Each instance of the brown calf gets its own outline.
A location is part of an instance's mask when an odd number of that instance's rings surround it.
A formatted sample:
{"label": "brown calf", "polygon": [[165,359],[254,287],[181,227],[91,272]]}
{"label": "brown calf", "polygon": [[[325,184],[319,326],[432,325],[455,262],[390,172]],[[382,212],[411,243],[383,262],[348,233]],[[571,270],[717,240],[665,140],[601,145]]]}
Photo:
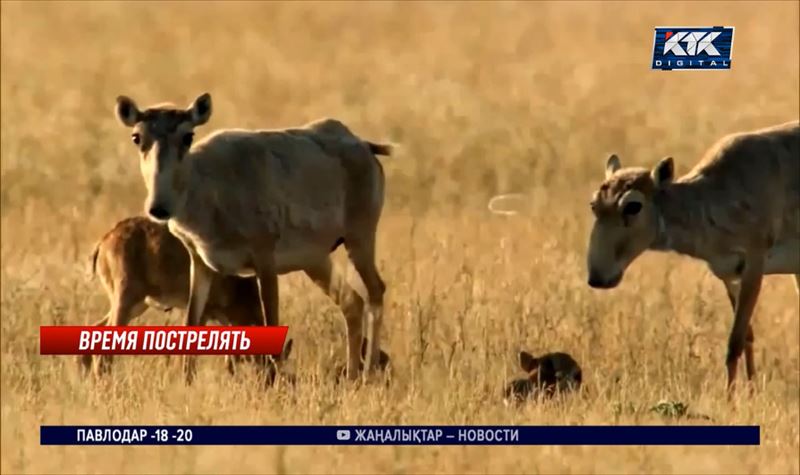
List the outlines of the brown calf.
{"label": "brown calf", "polygon": [[[92,272],[99,277],[109,299],[110,308],[107,314],[93,325],[100,326],[126,326],[149,307],[164,311],[174,308],[184,309],[189,299],[189,255],[182,243],[169,232],[166,226],[143,217],[139,216],[121,220],[98,241],[92,254]],[[216,275],[212,282],[206,311],[210,318],[222,323],[238,326],[261,325],[262,319],[256,279]],[[94,374],[99,375],[110,368],[111,355],[101,355],[94,358]],[[81,360],[86,370],[92,365],[92,355],[85,355]],[[226,357],[228,368],[233,373],[234,359]],[[292,345],[288,342],[284,357],[277,357],[276,362],[286,358]]]}
{"label": "brown calf", "polygon": [[525,351],[521,351],[518,356],[520,367],[529,375],[525,378],[513,380],[507,385],[504,391],[505,398],[516,401],[520,401],[541,396],[545,398],[550,398],[559,393],[566,393],[579,390],[582,383],[582,371],[579,365],[569,354],[561,352],[547,353],[537,358]]}

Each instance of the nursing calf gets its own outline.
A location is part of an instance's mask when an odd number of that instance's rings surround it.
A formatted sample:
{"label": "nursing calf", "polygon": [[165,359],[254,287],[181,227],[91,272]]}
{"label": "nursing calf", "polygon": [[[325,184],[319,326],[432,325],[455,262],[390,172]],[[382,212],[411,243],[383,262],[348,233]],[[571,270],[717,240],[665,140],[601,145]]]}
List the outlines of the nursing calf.
{"label": "nursing calf", "polygon": [[[110,305],[109,313],[93,324],[97,326],[126,326],[149,307],[163,311],[168,311],[174,308],[184,309],[189,299],[189,278],[190,268],[189,255],[181,242],[169,233],[167,227],[140,215],[121,220],[98,241],[92,254],[92,273],[98,276],[106,292]],[[208,317],[223,323],[237,326],[262,325],[262,320],[256,279],[217,275],[212,279],[206,310]],[[112,355],[83,355],[81,361],[87,371],[92,365],[96,375],[109,370]],[[284,353],[273,359],[277,362],[284,361],[292,347],[288,341]],[[274,368],[261,358],[260,363],[268,369],[267,379],[274,377]],[[233,372],[234,358],[226,357],[229,371]]]}

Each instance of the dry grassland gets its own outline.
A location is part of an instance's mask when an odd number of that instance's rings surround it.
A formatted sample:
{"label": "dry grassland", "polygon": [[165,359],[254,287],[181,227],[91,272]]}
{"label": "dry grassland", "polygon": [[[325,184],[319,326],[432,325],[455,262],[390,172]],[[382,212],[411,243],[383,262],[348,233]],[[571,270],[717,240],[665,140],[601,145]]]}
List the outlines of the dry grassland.
{"label": "dry grassland", "polygon": [[[634,263],[619,289],[598,292],[586,286],[585,251],[590,223],[589,196],[601,180],[607,152],[617,151],[625,164],[650,165],[671,154],[681,174],[722,134],[798,118],[798,3],[449,3],[12,3],[2,2],[2,339],[2,473],[644,473],[798,473],[800,368],[797,297],[790,277],[767,277],[754,321],[759,386],[755,397],[726,402],[724,359],[732,317],[723,287],[701,263],[677,255],[647,254]],[[108,306],[98,282],[87,277],[88,256],[96,239],[118,220],[142,211],[144,190],[130,136],[113,118],[114,97],[127,93],[143,105],[167,100],[186,105],[204,90],[213,95],[215,114],[199,135],[219,127],[277,127],[297,125],[325,115],[340,118],[365,137],[402,143],[398,157],[386,160],[387,202],[379,230],[378,263],[388,285],[384,348],[393,356],[395,378],[391,387],[335,388],[331,368],[344,362],[344,323],[336,308],[300,274],[281,278],[282,318],[295,342],[292,367],[300,379],[296,389],[257,390],[253,373],[229,378],[221,358],[201,357],[199,378],[191,390],[184,387],[177,359],[121,357],[104,383],[82,381],[72,358],[38,356],[38,325],[77,324],[103,316]],[[722,424],[760,424],[761,447],[39,447],[39,424],[658,424],[666,420],[643,409],[663,398],[683,401]],[[556,404],[505,407],[500,398],[501,385],[518,374],[514,356],[521,347],[535,352],[567,350],[581,362],[590,395]],[[649,70],[654,25],[735,25],[734,69],[720,72],[663,72]],[[492,216],[484,206],[493,193],[524,192],[530,205],[517,217]],[[180,322],[179,318],[148,311],[138,323]],[[641,410],[618,413],[619,405]]]}

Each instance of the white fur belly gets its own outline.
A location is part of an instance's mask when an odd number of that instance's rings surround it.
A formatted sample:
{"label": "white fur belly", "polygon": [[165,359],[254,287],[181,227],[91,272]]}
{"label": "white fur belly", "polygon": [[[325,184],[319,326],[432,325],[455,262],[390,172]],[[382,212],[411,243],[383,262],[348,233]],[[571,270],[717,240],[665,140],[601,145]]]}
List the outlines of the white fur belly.
{"label": "white fur belly", "polygon": [[250,257],[250,252],[246,249],[229,249],[219,248],[197,247],[196,249],[198,254],[207,266],[216,272],[225,275],[234,275],[242,277],[249,277],[255,274]]}
{"label": "white fur belly", "polygon": [[322,239],[318,238],[312,239],[305,237],[288,235],[280,239],[277,243],[275,257],[278,273],[281,274],[306,269],[310,267],[318,265],[325,260],[330,253],[338,237],[332,237],[328,239]]}
{"label": "white fur belly", "polygon": [[[310,232],[305,228],[284,228],[276,245],[274,258],[277,272],[281,274],[307,269],[314,266],[318,266],[325,261],[344,234],[342,226],[337,226],[323,231]],[[226,248],[221,246],[202,246],[199,242],[184,234],[179,236],[187,245],[196,252],[208,267],[219,274],[243,277],[251,277],[255,275],[252,259],[252,250],[247,246]]]}
{"label": "white fur belly", "polygon": [[183,242],[186,247],[194,251],[211,270],[223,275],[233,275],[241,277],[250,277],[255,275],[251,260],[251,254],[249,249],[245,247],[239,247],[227,248],[219,246],[213,246],[203,245],[202,242],[189,232],[181,228],[175,220],[170,220],[168,225],[171,232]]}
{"label": "white fur belly", "polygon": [[[331,239],[329,244],[327,239],[324,244],[320,241],[314,240],[292,239],[294,240],[282,239],[276,244],[275,259],[276,268],[278,275],[301,270],[318,265],[326,259],[337,239]],[[235,275],[241,277],[250,277],[255,275],[249,249],[218,249],[198,248],[197,252],[208,267],[221,274],[228,275]]]}

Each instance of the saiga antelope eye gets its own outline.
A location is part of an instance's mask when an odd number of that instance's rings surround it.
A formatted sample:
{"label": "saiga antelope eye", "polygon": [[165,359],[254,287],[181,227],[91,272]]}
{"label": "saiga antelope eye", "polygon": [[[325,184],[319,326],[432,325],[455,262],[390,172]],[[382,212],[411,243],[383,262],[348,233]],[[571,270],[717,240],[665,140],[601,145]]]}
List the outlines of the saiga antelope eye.
{"label": "saiga antelope eye", "polygon": [[136,145],[140,145],[141,141],[141,137],[139,133],[133,133],[131,137],[132,138],[132,142]]}
{"label": "saiga antelope eye", "polygon": [[623,209],[623,215],[628,216],[633,216],[639,213],[642,208],[642,204],[634,201],[626,204]]}
{"label": "saiga antelope eye", "polygon": [[191,146],[191,145],[193,141],[194,134],[190,132],[183,135],[182,141],[183,145],[187,147]]}

